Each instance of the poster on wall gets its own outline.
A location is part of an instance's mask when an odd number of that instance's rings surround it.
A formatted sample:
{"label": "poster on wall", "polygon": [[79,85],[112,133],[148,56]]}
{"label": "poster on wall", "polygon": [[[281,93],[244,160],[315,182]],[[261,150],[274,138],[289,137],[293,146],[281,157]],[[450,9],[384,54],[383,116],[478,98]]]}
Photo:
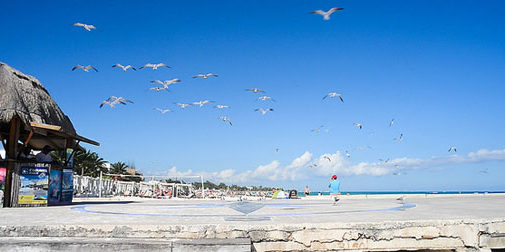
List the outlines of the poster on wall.
{"label": "poster on wall", "polygon": [[49,173],[48,175],[49,168],[46,166],[20,166],[20,177],[21,187],[19,192],[18,203],[20,205],[47,205],[48,193],[48,182]]}
{"label": "poster on wall", "polygon": [[52,205],[54,204],[58,204],[60,203],[62,182],[61,184],[62,178],[62,171],[52,169],[50,172],[49,185],[48,190],[48,203]]}
{"label": "poster on wall", "polygon": [[71,169],[64,169],[62,175],[62,181],[61,185],[62,191],[61,202],[65,204],[69,204],[72,202],[73,196],[73,170]]}
{"label": "poster on wall", "polygon": [[4,166],[0,165],[0,208],[3,203],[4,194],[5,188],[6,168]]}

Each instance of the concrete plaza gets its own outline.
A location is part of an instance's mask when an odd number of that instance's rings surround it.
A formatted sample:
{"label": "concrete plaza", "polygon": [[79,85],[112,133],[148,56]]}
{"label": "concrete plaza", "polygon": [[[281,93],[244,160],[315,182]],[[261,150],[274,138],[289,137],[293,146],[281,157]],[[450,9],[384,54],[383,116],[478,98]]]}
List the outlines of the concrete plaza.
{"label": "concrete plaza", "polygon": [[81,200],[73,205],[38,208],[0,208],[0,237],[59,237],[145,239],[229,239],[246,238],[251,240],[253,249],[258,251],[335,250],[339,249],[362,250],[434,249],[441,250],[487,250],[505,247],[505,194],[480,194],[476,195],[405,195],[404,201],[396,199],[402,195],[376,196],[343,196],[335,206],[329,198],[320,198],[288,200],[236,201],[206,200],[190,200],[100,199]]}

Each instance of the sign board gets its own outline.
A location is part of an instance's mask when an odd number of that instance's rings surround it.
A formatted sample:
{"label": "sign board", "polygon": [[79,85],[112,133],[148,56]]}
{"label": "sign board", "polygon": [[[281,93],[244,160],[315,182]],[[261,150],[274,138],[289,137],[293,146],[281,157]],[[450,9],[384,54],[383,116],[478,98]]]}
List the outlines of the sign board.
{"label": "sign board", "polygon": [[48,195],[48,190],[49,166],[20,166],[20,178],[21,186],[19,191],[18,202],[19,205],[47,205]]}
{"label": "sign board", "polygon": [[61,187],[62,175],[62,171],[58,170],[51,169],[50,174],[48,192],[48,203],[52,205],[55,204],[59,204],[61,196]]}
{"label": "sign board", "polygon": [[64,169],[62,174],[61,193],[61,202],[65,204],[69,204],[72,202],[73,196],[73,170],[71,169]]}

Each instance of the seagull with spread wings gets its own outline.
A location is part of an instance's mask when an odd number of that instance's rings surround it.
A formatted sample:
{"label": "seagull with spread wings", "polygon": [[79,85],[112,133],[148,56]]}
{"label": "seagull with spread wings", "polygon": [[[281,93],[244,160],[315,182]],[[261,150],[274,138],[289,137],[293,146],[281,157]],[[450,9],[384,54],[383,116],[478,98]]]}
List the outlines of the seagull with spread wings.
{"label": "seagull with spread wings", "polygon": [[390,159],[389,158],[385,160],[381,159],[378,160],[384,163],[382,164],[387,164],[388,163]]}
{"label": "seagull with spread wings", "polygon": [[325,125],[322,125],[317,128],[311,130],[311,132],[315,132],[319,133],[324,126]]}
{"label": "seagull with spread wings", "polygon": [[358,150],[364,150],[366,148],[371,149],[372,147],[368,145],[364,146],[359,146],[355,148]]}
{"label": "seagull with spread wings", "polygon": [[392,119],[389,124],[389,127],[392,127],[394,123],[395,119]]}
{"label": "seagull with spread wings", "polygon": [[74,23],[73,26],[82,27],[88,31],[91,31],[91,29],[96,29],[96,27],[95,26],[81,23],[77,22],[79,23]]}
{"label": "seagull with spread wings", "polygon": [[227,105],[216,105],[215,107],[219,109],[231,108]]}
{"label": "seagull with spread wings", "polygon": [[449,147],[451,148],[447,151],[450,152],[452,151],[457,152],[456,147],[452,146],[454,147]]}
{"label": "seagull with spread wings", "polygon": [[265,109],[261,108],[257,108],[259,109],[255,109],[255,111],[258,111],[262,113],[262,115],[266,115],[265,114],[270,111],[275,111],[271,108]]}
{"label": "seagull with spread wings", "polygon": [[150,63],[148,63],[138,69],[141,69],[150,67],[154,70],[156,70],[160,67],[162,67],[171,68],[171,67],[163,63],[154,64]]}
{"label": "seagull with spread wings", "polygon": [[232,122],[231,121],[228,117],[224,116],[220,116],[220,119],[225,122],[227,122],[231,125],[229,126],[232,126]]}
{"label": "seagull with spread wings", "polygon": [[120,64],[116,64],[111,67],[118,67],[122,68],[123,71],[128,71],[126,70],[131,69],[135,71],[137,70],[133,67],[134,66],[128,65],[124,66]]}
{"label": "seagull with spread wings", "polygon": [[341,94],[339,94],[335,92],[331,92],[329,93],[325,96],[324,95],[323,99],[328,98],[326,97],[333,98],[338,97],[343,103],[344,101]]}
{"label": "seagull with spread wings", "polygon": [[266,92],[262,90],[257,88],[248,88],[250,89],[246,89],[246,91],[250,91],[256,93],[264,93]]}
{"label": "seagull with spread wings", "polygon": [[97,72],[99,71],[94,67],[92,65],[84,66],[81,65],[77,65],[73,67],[72,70],[73,71],[77,69],[81,69],[85,71],[85,72],[89,72],[90,69],[95,70]]}
{"label": "seagull with spread wings", "polygon": [[328,160],[328,162],[331,162],[331,158],[330,157],[325,155],[325,156],[322,157]]}
{"label": "seagull with spread wings", "polygon": [[267,96],[260,96],[262,97],[258,97],[258,100],[264,101],[268,100],[272,101],[276,101],[271,97]]}
{"label": "seagull with spread wings", "polygon": [[169,109],[164,109],[156,108],[154,109],[158,111],[162,114],[166,114],[164,113],[173,112]]}
{"label": "seagull with spread wings", "polygon": [[317,14],[322,15],[324,20],[328,20],[330,19],[330,15],[334,13],[336,11],[340,11],[344,9],[342,8],[332,8],[327,11],[326,12],[322,10],[318,10],[310,12],[312,14]]}
{"label": "seagull with spread wings", "polygon": [[122,97],[110,96],[110,97],[101,103],[100,107],[101,109],[104,105],[108,105],[112,108],[114,108],[114,105],[119,104],[127,105],[127,101],[129,103],[133,103],[133,101],[126,99]]}
{"label": "seagull with spread wings", "polygon": [[349,152],[347,151],[345,151],[345,154],[347,158],[350,158],[351,156]]}
{"label": "seagull with spread wings", "polygon": [[354,123],[354,126],[359,127],[357,128],[362,129],[363,125],[362,127],[362,124],[358,123]]}
{"label": "seagull with spread wings", "polygon": [[150,90],[154,90],[158,92],[161,91],[165,90],[168,91],[168,89],[163,87],[152,87],[148,89]]}
{"label": "seagull with spread wings", "polygon": [[189,106],[191,106],[194,104],[177,103],[175,104],[180,107],[182,109],[184,109]]}
{"label": "seagull with spread wings", "polygon": [[156,83],[162,85],[165,89],[168,88],[169,85],[173,85],[181,81],[180,79],[176,78],[174,78],[174,79],[162,81],[158,80],[151,81],[151,83]]}
{"label": "seagull with spread wings", "polygon": [[209,77],[218,77],[218,75],[216,74],[210,73],[206,73],[208,74],[198,74],[192,77],[193,78],[200,78],[207,79]]}
{"label": "seagull with spread wings", "polygon": [[198,106],[203,107],[203,105],[209,103],[214,102],[209,100],[208,100],[205,100],[201,101],[191,103],[194,105],[200,105]]}
{"label": "seagull with spread wings", "polygon": [[394,138],[394,140],[399,141],[399,142],[403,140],[403,134],[400,134],[400,136],[396,138]]}

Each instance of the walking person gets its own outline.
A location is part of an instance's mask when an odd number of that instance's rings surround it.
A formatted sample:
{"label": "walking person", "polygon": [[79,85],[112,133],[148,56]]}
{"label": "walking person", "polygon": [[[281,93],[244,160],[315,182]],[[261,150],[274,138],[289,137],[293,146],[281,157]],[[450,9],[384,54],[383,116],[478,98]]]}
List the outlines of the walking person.
{"label": "walking person", "polygon": [[330,179],[330,182],[328,186],[330,190],[330,196],[334,201],[334,206],[339,200],[338,195],[340,195],[341,194],[340,189],[340,179],[339,181],[337,175],[333,175]]}
{"label": "walking person", "polygon": [[309,196],[310,192],[310,190],[308,186],[306,186],[304,190],[304,192],[305,196]]}

